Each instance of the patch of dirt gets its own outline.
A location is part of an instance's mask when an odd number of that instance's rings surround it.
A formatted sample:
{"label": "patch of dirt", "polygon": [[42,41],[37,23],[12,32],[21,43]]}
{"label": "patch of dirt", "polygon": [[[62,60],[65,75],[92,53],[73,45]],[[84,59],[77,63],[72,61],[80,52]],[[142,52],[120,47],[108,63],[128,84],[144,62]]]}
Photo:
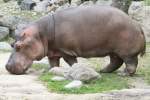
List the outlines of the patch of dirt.
{"label": "patch of dirt", "polygon": [[[6,53],[0,52],[0,100],[150,100],[150,89],[127,89],[118,91],[118,90],[107,93],[86,94],[77,94],[79,95],[73,94],[60,94],[48,92],[46,88],[42,83],[38,81],[38,74],[30,73],[29,73],[25,75],[13,75],[8,73],[5,69],[5,67],[4,67],[7,61],[10,54],[11,53]],[[133,84],[137,87],[139,87],[144,88],[142,87],[143,81],[136,79],[135,83]]]}
{"label": "patch of dirt", "polygon": [[143,89],[150,89],[150,85],[147,84],[143,78],[144,77],[132,77],[131,79],[130,77],[129,86],[130,88],[134,88]]}

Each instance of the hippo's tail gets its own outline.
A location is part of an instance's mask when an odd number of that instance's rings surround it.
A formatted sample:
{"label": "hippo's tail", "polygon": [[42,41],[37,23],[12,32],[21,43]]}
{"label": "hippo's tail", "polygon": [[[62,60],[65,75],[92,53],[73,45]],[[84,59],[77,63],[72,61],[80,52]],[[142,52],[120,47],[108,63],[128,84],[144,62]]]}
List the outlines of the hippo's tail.
{"label": "hippo's tail", "polygon": [[141,52],[140,55],[140,56],[144,56],[146,52],[146,40],[143,29],[140,27],[142,35],[143,35],[144,39],[144,47],[143,47]]}

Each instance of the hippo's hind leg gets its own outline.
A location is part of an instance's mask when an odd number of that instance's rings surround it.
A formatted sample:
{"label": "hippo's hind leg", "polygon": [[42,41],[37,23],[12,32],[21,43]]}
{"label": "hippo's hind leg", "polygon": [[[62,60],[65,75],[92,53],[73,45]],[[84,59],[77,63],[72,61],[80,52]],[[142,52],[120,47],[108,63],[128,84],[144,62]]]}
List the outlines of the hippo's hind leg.
{"label": "hippo's hind leg", "polygon": [[124,75],[131,76],[136,72],[136,70],[138,63],[138,57],[136,56],[134,57],[130,57],[124,58],[124,61],[126,65],[126,67],[124,71]]}
{"label": "hippo's hind leg", "polygon": [[77,63],[77,61],[76,57],[67,55],[64,55],[63,58],[71,67],[74,63]]}
{"label": "hippo's hind leg", "polygon": [[110,64],[100,71],[100,72],[105,73],[110,73],[116,70],[121,67],[122,63],[123,65],[123,60],[118,56],[114,54],[110,55]]}

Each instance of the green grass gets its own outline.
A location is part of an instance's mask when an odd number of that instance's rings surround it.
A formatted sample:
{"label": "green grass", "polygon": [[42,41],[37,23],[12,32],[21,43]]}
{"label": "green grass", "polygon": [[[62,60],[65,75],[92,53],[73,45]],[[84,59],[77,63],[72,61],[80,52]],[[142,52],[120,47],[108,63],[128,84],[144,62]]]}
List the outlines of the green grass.
{"label": "green grass", "polygon": [[139,58],[139,63],[137,73],[138,74],[143,77],[148,84],[150,84],[150,43],[147,43],[146,48],[146,54],[141,58]]}
{"label": "green grass", "polygon": [[[39,78],[47,87],[49,91],[59,93],[77,94],[92,93],[98,93],[105,92],[113,90],[118,90],[131,87],[130,86],[130,82],[132,82],[135,80],[133,79],[139,78],[137,77],[144,79],[149,85],[150,83],[150,43],[147,43],[147,52],[145,56],[143,57],[139,57],[139,63],[138,68],[136,74],[138,75],[134,76],[137,78],[131,77],[123,77],[116,74],[118,73],[102,74],[102,78],[98,80],[90,82],[91,83],[84,83],[84,84],[81,88],[77,89],[66,89],[63,87],[71,81],[64,81],[60,82],[56,81],[52,81],[51,79],[53,76],[52,74],[48,73],[41,74],[41,76]],[[94,67],[97,71],[100,69],[102,63],[103,63],[101,59],[97,59],[93,58],[95,59],[88,59],[89,61]],[[43,67],[45,68],[49,65],[38,64],[34,64],[33,67],[34,69],[39,70],[43,69]]]}
{"label": "green grass", "polygon": [[48,64],[38,63],[34,63],[32,66],[32,68],[38,71],[44,69],[46,69],[50,66]]}
{"label": "green grass", "polygon": [[42,74],[39,79],[44,82],[47,87],[49,91],[54,92],[61,93],[76,94],[93,93],[98,93],[114,90],[119,90],[124,88],[128,88],[128,79],[124,77],[118,76],[118,75],[114,73],[110,74],[102,74],[102,78],[98,80],[93,81],[89,83],[85,83],[81,88],[77,89],[66,89],[63,87],[71,81],[65,80],[60,82],[51,80],[51,79],[53,76],[53,75],[49,73],[44,73],[46,74]]}
{"label": "green grass", "polygon": [[140,58],[139,62],[138,71],[137,69],[137,74],[138,74],[143,77],[148,84],[150,84],[150,53],[148,53],[142,58]]}
{"label": "green grass", "polygon": [[149,6],[150,6],[150,0],[144,0],[145,4]]}
{"label": "green grass", "polygon": [[[47,87],[50,92],[62,93],[69,94],[77,94],[94,93],[100,93],[113,90],[118,90],[126,88],[128,88],[128,79],[130,78],[126,77],[122,77],[116,74],[117,73],[105,74],[101,74],[102,76],[102,78],[97,80],[91,81],[93,82],[84,83],[84,84],[81,88],[77,89],[67,89],[63,87],[68,84],[68,83],[72,81],[67,80],[63,81],[60,82],[51,80],[51,78],[54,76],[50,73],[44,73],[40,75],[39,80],[41,80]],[[39,70],[47,68],[49,66],[46,64],[33,64],[32,67],[33,68],[37,70]],[[89,59],[89,63],[90,62],[95,65],[92,66],[95,66],[95,69],[99,69],[100,66],[99,61],[101,59]]]}
{"label": "green grass", "polygon": [[11,44],[11,42],[12,44],[15,40],[8,35],[9,36],[7,36],[3,39],[0,40],[0,42],[3,42],[4,41]]}

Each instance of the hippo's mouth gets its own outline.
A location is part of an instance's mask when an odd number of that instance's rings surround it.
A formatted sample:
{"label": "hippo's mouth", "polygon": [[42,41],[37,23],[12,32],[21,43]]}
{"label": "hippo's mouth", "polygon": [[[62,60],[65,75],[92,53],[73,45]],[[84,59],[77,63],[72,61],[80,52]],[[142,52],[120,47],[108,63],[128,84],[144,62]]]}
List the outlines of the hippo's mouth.
{"label": "hippo's mouth", "polygon": [[29,64],[24,66],[20,66],[14,65],[16,66],[10,66],[8,63],[6,66],[7,71],[12,74],[21,75],[26,73],[26,72],[31,66],[33,62]]}

